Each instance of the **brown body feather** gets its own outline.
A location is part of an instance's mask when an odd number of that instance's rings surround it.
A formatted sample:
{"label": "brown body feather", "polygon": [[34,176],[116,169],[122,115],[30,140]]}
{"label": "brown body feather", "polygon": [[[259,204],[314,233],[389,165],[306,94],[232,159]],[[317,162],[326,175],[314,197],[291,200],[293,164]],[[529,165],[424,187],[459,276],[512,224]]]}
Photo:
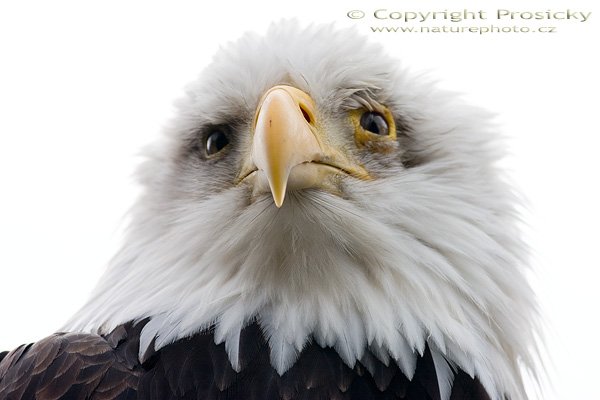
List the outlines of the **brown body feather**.
{"label": "brown body feather", "polygon": [[[21,346],[9,353],[0,355],[0,399],[16,400],[23,399],[53,400],[58,399],[154,399],[158,400],[179,399],[244,399],[248,400],[301,399],[309,400],[324,399],[380,399],[441,400],[433,361],[428,349],[419,359],[413,380],[407,379],[393,362],[388,367],[371,356],[369,362],[349,368],[333,349],[312,344],[305,348],[295,365],[281,377],[269,363],[269,348],[256,323],[243,330],[240,345],[241,371],[236,373],[232,368],[223,345],[215,345],[212,332],[200,333],[167,346],[154,353],[146,354],[142,363],[138,360],[139,334],[146,321],[134,325],[128,324],[120,326],[106,336],[77,333],[57,333],[34,344]],[[450,400],[490,400],[478,381],[461,371],[457,371]]]}

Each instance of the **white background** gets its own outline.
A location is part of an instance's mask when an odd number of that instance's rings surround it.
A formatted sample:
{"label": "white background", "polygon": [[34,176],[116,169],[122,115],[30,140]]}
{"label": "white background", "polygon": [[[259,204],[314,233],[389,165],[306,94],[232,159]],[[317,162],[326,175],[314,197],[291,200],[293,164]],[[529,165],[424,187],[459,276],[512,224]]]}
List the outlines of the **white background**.
{"label": "white background", "polygon": [[[236,38],[246,30],[264,31],[269,22],[284,17],[298,17],[301,21],[334,22],[341,26],[353,25],[386,48],[416,73],[429,69],[443,87],[463,92],[470,101],[497,112],[501,131],[510,137],[511,156],[505,164],[529,201],[529,210],[525,215],[527,240],[532,245],[533,282],[546,318],[550,381],[555,385],[543,399],[597,399],[599,317],[598,262],[597,254],[600,198],[598,194],[599,108],[598,13],[585,23],[553,21],[541,24],[558,27],[555,34],[376,34],[369,31],[371,19],[352,21],[345,16],[349,10],[386,8],[392,11],[466,9],[495,11],[498,7],[526,11],[564,10],[599,11],[592,1],[505,1],[489,2],[357,1],[331,2],[305,0],[270,4],[190,1],[2,2],[0,10],[0,350],[36,340],[56,330],[81,305],[120,242],[125,214],[138,193],[132,177],[140,148],[152,141],[172,114],[172,102],[182,94],[182,87],[199,73],[220,44]],[[541,25],[518,23],[520,27]]]}

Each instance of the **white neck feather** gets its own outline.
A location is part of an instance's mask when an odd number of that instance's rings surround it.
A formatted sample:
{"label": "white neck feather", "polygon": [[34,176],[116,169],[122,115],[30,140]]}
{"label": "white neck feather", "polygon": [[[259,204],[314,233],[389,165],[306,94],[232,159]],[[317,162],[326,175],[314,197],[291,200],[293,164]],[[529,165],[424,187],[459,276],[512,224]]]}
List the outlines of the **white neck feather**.
{"label": "white neck feather", "polygon": [[[128,241],[101,280],[90,301],[68,322],[67,329],[105,333],[123,322],[152,317],[142,332],[141,354],[155,338],[156,349],[214,325],[218,342],[224,342],[233,367],[237,369],[239,336],[244,325],[256,319],[271,345],[271,362],[280,374],[290,367],[309,340],[334,348],[350,367],[358,360],[368,364],[364,356],[367,348],[385,363],[394,358],[408,377],[413,377],[417,356],[428,344],[434,357],[444,398],[450,397],[451,369],[457,367],[478,378],[495,400],[507,395],[514,400],[526,398],[516,359],[530,353],[532,296],[521,269],[523,250],[515,233],[503,185],[485,195],[472,196],[464,181],[449,186],[448,181],[456,177],[417,166],[409,174],[399,170],[395,177],[369,182],[355,182],[346,189],[348,200],[318,191],[291,192],[282,208],[278,210],[267,196],[250,205],[242,187],[220,193],[198,205],[174,207],[157,214],[148,195],[139,203]],[[522,359],[527,368],[533,360]],[[223,210],[232,210],[232,214],[223,216]]]}

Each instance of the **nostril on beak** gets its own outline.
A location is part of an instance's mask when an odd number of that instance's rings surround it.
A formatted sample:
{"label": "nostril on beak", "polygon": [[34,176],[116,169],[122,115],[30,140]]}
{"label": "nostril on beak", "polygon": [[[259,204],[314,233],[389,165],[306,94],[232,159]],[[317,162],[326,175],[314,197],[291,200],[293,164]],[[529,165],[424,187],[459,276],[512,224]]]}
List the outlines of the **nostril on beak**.
{"label": "nostril on beak", "polygon": [[300,111],[301,111],[303,116],[307,123],[311,124],[312,122],[312,120],[309,113],[308,112],[302,104],[299,105]]}

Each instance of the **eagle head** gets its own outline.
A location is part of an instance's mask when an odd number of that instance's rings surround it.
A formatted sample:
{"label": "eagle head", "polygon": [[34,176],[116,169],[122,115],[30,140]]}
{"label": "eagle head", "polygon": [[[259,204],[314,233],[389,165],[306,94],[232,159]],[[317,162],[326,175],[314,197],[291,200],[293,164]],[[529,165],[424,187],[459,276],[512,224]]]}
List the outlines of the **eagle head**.
{"label": "eagle head", "polygon": [[224,343],[233,369],[239,368],[239,334],[246,325],[257,322],[269,344],[271,365],[282,375],[293,365],[307,342],[333,348],[349,367],[371,354],[386,364],[394,360],[409,379],[414,374],[417,357],[428,347],[436,364],[440,388],[448,387],[443,371],[458,368],[479,379],[492,398],[525,398],[520,368],[533,369],[532,348],[536,332],[534,299],[525,274],[526,253],[517,228],[514,194],[496,165],[502,156],[487,113],[405,71],[381,48],[352,31],[324,26],[301,27],[295,22],[285,21],[272,26],[265,36],[249,34],[221,49],[177,104],[177,113],[160,141],[151,147],[138,173],[144,189],[132,212],[130,230],[123,246],[102,278],[89,301],[67,326],[71,329],[104,333],[124,322],[149,318],[141,334],[140,354],[153,345],[156,349],[203,330],[214,329],[216,343]]}

